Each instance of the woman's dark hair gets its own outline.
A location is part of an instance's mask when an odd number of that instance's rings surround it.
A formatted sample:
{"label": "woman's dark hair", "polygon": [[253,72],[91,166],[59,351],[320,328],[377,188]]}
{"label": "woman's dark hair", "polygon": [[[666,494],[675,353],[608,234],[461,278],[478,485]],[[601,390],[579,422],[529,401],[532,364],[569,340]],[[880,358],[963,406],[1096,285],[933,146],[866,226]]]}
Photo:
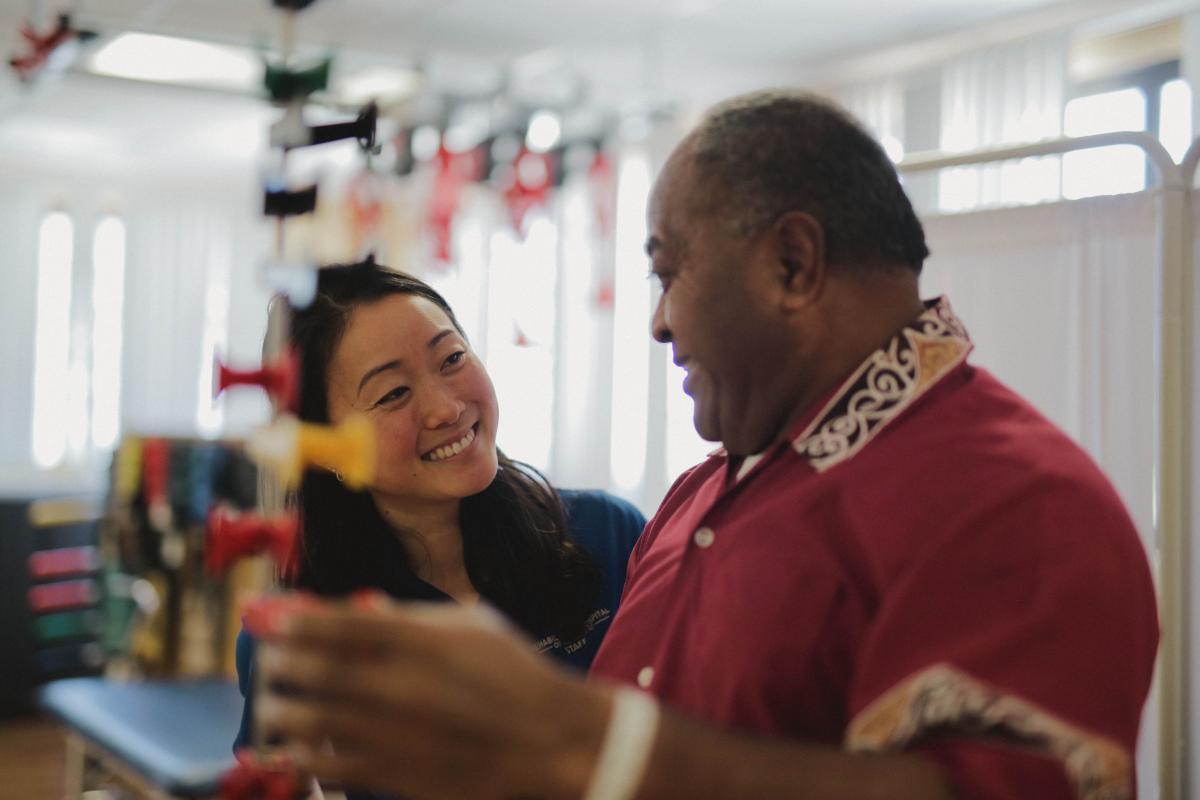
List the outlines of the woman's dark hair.
{"label": "woman's dark hair", "polygon": [[[461,500],[460,516],[465,566],[470,580],[480,595],[535,637],[553,633],[568,643],[581,637],[600,590],[600,571],[588,554],[568,539],[564,504],[544,476],[528,465],[510,460],[498,450],[498,475],[484,491]],[[341,595],[366,587],[378,588],[400,597],[410,597],[417,581],[396,534],[381,517],[369,493],[350,491],[330,473],[310,469],[305,475],[295,498],[303,529],[292,585],[324,595]],[[368,262],[320,269],[316,300],[293,314],[290,336],[301,357],[300,419],[315,423],[329,423],[326,382],[329,363],[352,312],[358,307],[398,293],[423,297],[441,308],[461,335],[466,336],[450,307],[438,292],[417,278]]]}

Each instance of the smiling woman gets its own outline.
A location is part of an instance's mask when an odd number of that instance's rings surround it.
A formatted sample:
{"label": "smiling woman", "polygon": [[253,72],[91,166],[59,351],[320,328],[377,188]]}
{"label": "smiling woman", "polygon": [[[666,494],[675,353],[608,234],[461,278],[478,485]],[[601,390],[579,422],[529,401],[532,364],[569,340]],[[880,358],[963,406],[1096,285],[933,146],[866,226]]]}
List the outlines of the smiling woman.
{"label": "smiling woman", "polygon": [[[377,509],[395,528],[422,531],[422,546],[433,547],[434,531],[452,529],[457,516],[457,501],[485,490],[497,475],[498,457],[494,439],[498,418],[496,397],[488,374],[442,306],[426,295],[398,293],[359,306],[350,316],[327,362],[326,395],[329,422],[339,424],[356,411],[372,419],[381,448],[372,495]],[[417,558],[415,537],[408,537],[410,556]]]}
{"label": "smiling woman", "polygon": [[[413,277],[369,263],[322,269],[315,302],[294,314],[291,336],[302,364],[300,418],[311,423],[336,424],[357,413],[371,420],[377,440],[376,478],[364,493],[351,491],[332,472],[308,472],[295,498],[303,530],[294,587],[337,597],[364,588],[380,589],[401,600],[487,602],[506,614],[536,642],[537,650],[586,670],[615,612],[624,582],[626,560],[645,522],[635,507],[602,492],[555,490],[536,470],[507,458],[494,444],[499,415],[493,383],[446,301],[434,289]],[[239,640],[239,675],[244,691],[249,686],[253,644],[244,633]],[[246,740],[250,711],[247,707],[239,742]]]}

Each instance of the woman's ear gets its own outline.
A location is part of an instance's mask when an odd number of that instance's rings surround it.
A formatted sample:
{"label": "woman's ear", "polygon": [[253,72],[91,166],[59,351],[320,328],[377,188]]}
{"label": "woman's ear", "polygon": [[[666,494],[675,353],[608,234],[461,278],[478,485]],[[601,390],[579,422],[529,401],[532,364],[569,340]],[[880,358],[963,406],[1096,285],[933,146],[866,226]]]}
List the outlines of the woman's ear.
{"label": "woman's ear", "polygon": [[805,212],[793,211],[780,216],[774,226],[777,243],[784,303],[785,309],[795,309],[807,305],[818,296],[824,283],[826,270],[824,229],[814,216]]}

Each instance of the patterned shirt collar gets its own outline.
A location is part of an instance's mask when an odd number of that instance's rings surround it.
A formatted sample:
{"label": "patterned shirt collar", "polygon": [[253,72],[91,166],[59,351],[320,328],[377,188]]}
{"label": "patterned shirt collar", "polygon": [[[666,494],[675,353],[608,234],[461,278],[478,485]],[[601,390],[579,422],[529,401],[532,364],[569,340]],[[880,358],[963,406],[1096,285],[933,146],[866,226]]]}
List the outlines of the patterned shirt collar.
{"label": "patterned shirt collar", "polygon": [[965,360],[973,346],[964,326],[954,314],[945,296],[927,302],[925,311],[901,330],[884,346],[872,353],[839,387],[821,409],[792,441],[792,447],[820,473],[851,458],[863,449],[876,435],[942,378]]}

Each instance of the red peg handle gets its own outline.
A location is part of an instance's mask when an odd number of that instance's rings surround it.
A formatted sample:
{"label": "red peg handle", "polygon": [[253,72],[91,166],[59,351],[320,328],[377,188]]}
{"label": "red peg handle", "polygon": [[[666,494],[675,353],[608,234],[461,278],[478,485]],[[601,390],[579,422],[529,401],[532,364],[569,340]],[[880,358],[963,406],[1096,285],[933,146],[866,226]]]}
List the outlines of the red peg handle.
{"label": "red peg handle", "polygon": [[388,595],[378,589],[368,588],[355,591],[350,596],[350,603],[352,607],[364,611],[377,611],[384,610],[392,604]]}
{"label": "red peg handle", "polygon": [[268,551],[278,564],[288,569],[293,559],[293,549],[298,529],[298,522],[294,515],[286,514],[268,517],[251,514],[239,514],[221,506],[215,506],[208,515],[205,559],[208,572],[213,575],[223,574],[239,558]]}
{"label": "red peg handle", "polygon": [[[278,635],[283,620],[298,614],[317,612],[326,607],[326,601],[309,592],[292,591],[286,593],[261,596],[245,602],[242,608],[242,623],[246,630],[260,639],[271,639]],[[349,599],[351,607],[368,612],[385,611],[392,603],[387,595],[377,590],[369,589],[356,592]]]}
{"label": "red peg handle", "polygon": [[290,592],[282,594],[265,596],[248,601],[243,607],[242,623],[246,630],[260,639],[270,639],[276,636],[284,619],[296,614],[316,611],[323,607],[323,601],[315,595],[304,592]]}
{"label": "red peg handle", "polygon": [[290,411],[296,411],[298,406],[298,389],[299,359],[295,349],[289,349],[274,361],[266,363],[259,369],[251,370],[237,370],[229,367],[217,358],[215,362],[216,370],[215,377],[214,398],[230,386],[244,385],[259,386],[269,393],[276,401],[279,406]]}
{"label": "red peg handle", "polygon": [[225,800],[295,800],[306,795],[302,790],[298,773],[293,765],[281,759],[269,761],[260,758],[251,750],[245,749],[237,752],[237,764],[223,775],[220,782],[220,799]]}
{"label": "red peg handle", "polygon": [[143,495],[148,509],[167,504],[168,493],[170,446],[166,439],[145,439],[142,444],[143,478]]}

